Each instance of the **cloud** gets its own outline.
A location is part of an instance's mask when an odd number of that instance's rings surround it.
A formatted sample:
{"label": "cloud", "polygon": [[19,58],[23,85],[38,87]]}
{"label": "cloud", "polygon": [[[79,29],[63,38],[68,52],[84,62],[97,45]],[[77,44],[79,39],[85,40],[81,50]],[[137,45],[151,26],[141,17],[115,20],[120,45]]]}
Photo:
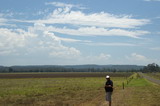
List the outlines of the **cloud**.
{"label": "cloud", "polygon": [[88,40],[82,40],[67,38],[59,37],[54,34],[54,32],[62,33],[65,34],[69,34],[65,32],[63,32],[64,30],[63,29],[59,29],[53,26],[47,26],[44,24],[39,23],[35,23],[33,27],[30,27],[28,28],[30,32],[35,32],[33,31],[40,30],[45,32],[45,34],[46,34],[53,38],[53,39],[57,39],[61,41],[68,42],[92,42]]}
{"label": "cloud", "polygon": [[[49,26],[44,25],[46,24],[41,24],[41,29],[51,32],[55,32],[63,34],[78,36],[123,36],[135,38],[140,38],[140,36],[145,34],[149,34],[151,32],[141,30],[137,30],[131,31],[120,29],[108,29],[104,28],[90,27],[81,27],[77,29],[70,29],[65,27],[63,28],[55,27],[51,25]],[[60,40],[69,41],[77,41],[72,39],[69,40],[63,38]],[[35,28],[38,27],[37,25]],[[32,28],[31,26],[30,28]]]}
{"label": "cloud", "polygon": [[100,55],[95,58],[102,60],[105,59],[103,60],[108,60],[111,56],[112,55],[108,54],[101,53]]}
{"label": "cloud", "polygon": [[126,56],[127,59],[133,61],[148,61],[148,58],[140,54],[134,53],[133,52],[130,56]]}
{"label": "cloud", "polygon": [[72,39],[62,38],[57,36],[53,33],[48,32],[47,30],[43,29],[44,25],[43,24],[39,25],[36,24],[35,26],[29,29],[29,31],[31,31],[33,33],[37,33],[38,35],[36,39],[34,40],[40,39],[37,42],[38,45],[36,46],[41,48],[41,50],[46,51],[47,51],[51,57],[67,58],[75,58],[75,57],[80,55],[81,54],[80,51],[75,48],[71,47],[64,46],[61,42],[61,41],[74,42],[78,42],[78,40]]}
{"label": "cloud", "polygon": [[87,42],[89,43],[84,43],[91,46],[138,46],[138,44],[126,43],[117,43],[119,42],[115,43],[105,43],[101,42],[103,43],[99,43]]}
{"label": "cloud", "polygon": [[101,53],[97,55],[93,55],[85,56],[81,58],[80,57],[80,61],[86,64],[104,64],[108,62],[108,61],[111,57],[111,55],[106,53]]}
{"label": "cloud", "polygon": [[71,59],[78,58],[81,54],[82,53],[78,50],[72,47],[67,47],[63,46],[63,49],[56,51],[54,51],[50,52],[50,55],[57,58],[57,57],[60,58],[67,59]]}
{"label": "cloud", "polygon": [[39,27],[37,26],[36,28],[31,30],[31,28],[26,31],[25,31],[21,29],[14,29],[0,28],[0,55],[22,55],[27,54],[25,55],[30,55],[42,54],[47,55],[53,57],[57,56],[55,57],[72,58],[78,56],[81,54],[80,51],[75,48],[71,47],[64,46],[61,42],[62,39],[64,40],[71,41],[77,41],[73,39],[66,39],[56,37],[53,33],[51,33],[44,31],[39,25]]}
{"label": "cloud", "polygon": [[150,48],[151,50],[160,51],[160,47],[153,47],[155,48]]}
{"label": "cloud", "polygon": [[5,19],[3,14],[0,14],[0,26],[4,26],[2,27],[7,26],[12,27],[16,27],[16,25],[15,24],[11,24],[7,23],[10,21],[6,18]]}
{"label": "cloud", "polygon": [[[20,53],[22,51],[18,51],[20,50],[26,46],[28,41],[30,40],[28,39],[31,39],[36,36],[36,35],[25,31],[21,29],[12,29],[4,28],[0,28],[0,52],[1,52],[0,54],[3,55],[16,55]],[[25,51],[25,48],[22,52],[22,55]]]}
{"label": "cloud", "polygon": [[80,5],[69,4],[60,2],[47,2],[44,4],[48,5],[52,5],[58,7],[65,8],[63,7],[67,8],[65,7],[69,8],[73,8],[74,7],[80,9],[86,9],[86,8]]}
{"label": "cloud", "polygon": [[0,26],[1,26],[8,25],[6,24],[7,20],[3,18],[0,18]]}
{"label": "cloud", "polygon": [[[75,25],[92,26],[102,27],[113,28],[134,28],[148,24],[151,21],[147,19],[135,19],[130,16],[126,15],[115,15],[103,12],[99,13],[94,13],[90,14],[84,13],[81,11],[72,11],[68,10],[65,8],[59,8],[55,10],[50,14],[48,15],[46,19],[42,20],[37,20],[37,22],[47,24],[68,24]],[[36,21],[35,19],[34,22]]]}
{"label": "cloud", "polygon": [[[45,25],[45,29],[55,32],[71,35],[86,36],[100,36],[98,35],[105,36],[123,36],[135,38],[139,38],[141,35],[145,35],[150,33],[149,31],[141,30],[136,30],[141,28],[140,27],[150,23],[150,20],[148,19],[138,19],[134,18],[130,15],[116,15],[104,12],[94,13],[83,13],[85,12],[79,10],[75,11],[71,8],[74,7],[78,7],[77,5],[61,3],[62,2],[48,2],[50,3],[46,3],[46,5],[53,5],[60,8],[57,8],[52,12],[45,17],[41,18],[43,19],[33,20],[17,20],[15,19],[11,21],[20,22],[24,22],[36,24],[35,23],[43,24]],[[58,27],[54,27],[57,26],[58,24]]]}
{"label": "cloud", "polygon": [[26,21],[28,20],[20,21],[23,22],[37,23],[50,24],[66,24],[87,26],[108,27],[106,28],[134,28],[148,24],[151,21],[147,19],[135,19],[130,16],[126,15],[115,15],[103,12],[99,13],[95,13],[89,14],[84,13],[81,11],[74,11],[68,10],[65,8],[59,8],[57,9],[56,9],[45,18],[47,19],[31,20]]}
{"label": "cloud", "polygon": [[55,36],[54,33],[49,32],[45,32],[52,37],[54,39],[55,39],[66,42],[90,42],[92,41],[84,40],[85,41],[74,39],[66,38]]}
{"label": "cloud", "polygon": [[[18,27],[12,28],[10,27],[0,28],[0,56],[9,55],[19,55],[23,56],[25,55],[35,57],[33,56],[41,57],[42,56],[51,58],[56,60],[63,59],[61,60],[68,59],[72,59],[85,62],[86,60],[89,63],[104,63],[104,61],[109,60],[112,56],[106,53],[101,53],[97,55],[90,55],[84,56],[81,51],[73,46],[66,46],[64,42],[74,43],[82,43],[87,45],[100,46],[137,46],[137,44],[125,43],[120,42],[104,43],[98,43],[87,40],[75,39],[70,38],[67,35],[78,36],[121,36],[135,38],[139,38],[143,35],[149,34],[150,32],[141,29],[141,27],[150,23],[150,20],[146,19],[137,19],[129,15],[119,15],[111,14],[106,12],[88,13],[83,12],[82,8],[85,8],[80,5],[67,4],[58,2],[49,2],[45,5],[53,5],[57,8],[47,15],[46,14],[51,10],[42,10],[34,14],[42,15],[44,12],[46,16],[40,18],[35,20],[26,20],[12,19],[13,13],[9,19],[5,18],[4,14],[0,14],[0,26],[8,25],[10,23],[14,23],[23,27],[19,28]],[[138,61],[147,59],[145,56],[134,53],[126,58]],[[65,37],[61,37],[57,35],[59,34],[66,35]]]}
{"label": "cloud", "polygon": [[139,36],[147,34],[151,33],[150,32],[141,30],[130,31],[121,29],[107,29],[103,28],[89,27],[81,27],[77,29],[62,28],[58,28],[50,26],[51,27],[46,28],[51,31],[60,33],[65,34],[71,35],[86,36],[100,36],[98,35],[103,36],[123,36],[135,38],[139,38]]}

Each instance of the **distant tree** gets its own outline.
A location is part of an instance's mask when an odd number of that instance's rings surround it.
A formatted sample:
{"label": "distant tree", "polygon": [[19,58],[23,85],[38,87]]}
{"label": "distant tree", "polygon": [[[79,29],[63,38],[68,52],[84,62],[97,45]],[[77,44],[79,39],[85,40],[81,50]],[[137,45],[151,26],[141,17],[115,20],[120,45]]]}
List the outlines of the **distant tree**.
{"label": "distant tree", "polygon": [[13,72],[13,70],[10,66],[8,70],[10,71],[8,72]]}
{"label": "distant tree", "polygon": [[148,64],[148,65],[144,67],[143,72],[160,72],[160,67],[155,63],[151,63],[153,64]]}

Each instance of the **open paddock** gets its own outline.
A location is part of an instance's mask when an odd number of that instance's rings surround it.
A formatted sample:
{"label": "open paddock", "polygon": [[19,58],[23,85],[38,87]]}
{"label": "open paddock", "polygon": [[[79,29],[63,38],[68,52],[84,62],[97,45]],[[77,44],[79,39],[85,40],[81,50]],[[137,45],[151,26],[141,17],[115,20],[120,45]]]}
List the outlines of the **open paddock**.
{"label": "open paddock", "polygon": [[[4,79],[0,79],[0,106],[55,106],[106,106],[104,85],[106,80],[105,77],[84,77],[84,75],[83,74],[91,75],[92,74],[99,74],[97,73],[71,73],[69,74],[73,76],[72,77],[60,78],[25,78],[5,79],[6,77]],[[130,76],[129,75],[129,73],[103,73],[104,75],[109,74],[111,77],[112,75],[111,79],[114,83],[114,90],[112,98],[113,98],[113,106],[120,106],[118,105],[127,106],[159,106],[160,104],[159,100],[160,96],[160,90],[159,85],[157,85],[153,84],[145,79],[140,77],[135,73],[131,76],[129,77],[133,77],[133,78],[127,86],[126,82],[128,78],[122,76],[121,74]],[[37,73],[23,73],[23,75],[37,75]],[[22,75],[22,73],[13,73],[11,74],[7,74],[10,75]],[[52,74],[56,75],[59,73],[38,73],[41,74],[48,74],[46,75]],[[125,82],[125,89],[122,89],[122,83]],[[75,77],[75,75],[83,75],[83,77]],[[60,73],[63,74],[64,76],[64,73]]]}
{"label": "open paddock", "polygon": [[74,77],[72,78],[81,77],[105,77],[106,75],[110,75],[112,77],[128,77],[132,75],[134,73],[126,72],[118,72],[114,73],[110,72],[106,73],[107,72],[54,72],[52,73],[1,73],[0,75],[0,79],[9,79],[24,78],[70,78]]}

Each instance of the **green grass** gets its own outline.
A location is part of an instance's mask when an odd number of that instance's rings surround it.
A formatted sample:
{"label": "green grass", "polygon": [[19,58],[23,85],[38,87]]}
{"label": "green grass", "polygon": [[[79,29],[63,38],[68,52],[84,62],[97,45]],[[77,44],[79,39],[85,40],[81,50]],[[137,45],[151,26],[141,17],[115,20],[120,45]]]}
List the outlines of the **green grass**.
{"label": "green grass", "polygon": [[160,98],[160,86],[152,83],[151,82],[146,80],[147,79],[142,78],[135,74],[134,77],[128,85],[126,85],[126,89],[125,87],[123,94],[122,105],[133,106],[159,106],[160,104],[160,102],[158,102]]}
{"label": "green grass", "polygon": [[[87,106],[97,106],[104,102],[105,102],[105,95],[104,86],[106,79],[101,77],[87,77],[83,78],[39,78],[17,79],[0,79],[0,105],[3,106],[34,106],[32,105],[39,106],[44,106],[48,105],[59,106],[71,106],[75,105],[76,106],[80,105]],[[155,85],[144,79],[139,77],[136,73],[130,77],[131,78],[133,77],[127,86],[126,81],[130,78],[123,77],[111,77],[111,79],[114,83],[113,104],[113,105],[118,106],[124,105],[127,106],[145,106],[160,105],[159,101],[160,97],[160,86],[156,85]],[[123,91],[122,87],[122,83],[125,82],[125,88]]]}
{"label": "green grass", "polygon": [[[96,97],[99,93],[99,91],[103,91],[105,89],[103,88],[106,80],[107,79],[99,77],[97,78],[42,78],[36,79],[38,78],[32,79],[0,79],[0,105],[4,105],[4,103],[8,105],[14,104],[15,105],[21,104],[22,105],[26,105],[36,104],[34,105],[49,103],[54,105],[57,104],[65,104],[70,103],[71,100],[72,102],[72,104],[77,104],[77,100],[80,103],[93,99],[93,97]],[[116,86],[120,86],[121,84],[126,78],[122,78],[114,77],[111,79],[114,81],[114,85]]]}
{"label": "green grass", "polygon": [[156,72],[158,73],[149,73],[145,74],[153,78],[158,79],[160,80],[160,72]]}
{"label": "green grass", "polygon": [[146,80],[147,79],[141,78],[136,78],[138,79],[133,79],[127,86],[131,87],[144,86],[148,86],[153,85]]}

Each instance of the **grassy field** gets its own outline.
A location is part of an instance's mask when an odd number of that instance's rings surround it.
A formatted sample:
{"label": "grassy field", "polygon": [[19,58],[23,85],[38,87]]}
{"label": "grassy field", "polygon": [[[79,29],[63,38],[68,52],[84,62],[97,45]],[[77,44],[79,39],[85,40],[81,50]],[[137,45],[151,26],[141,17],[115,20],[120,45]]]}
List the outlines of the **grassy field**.
{"label": "grassy field", "polygon": [[128,73],[122,72],[118,72],[114,73],[110,72],[40,72],[36,73],[34,72],[32,73],[0,73],[0,79],[11,79],[26,78],[70,78],[85,77],[106,77],[104,76],[108,74],[112,77],[128,77],[133,73],[129,72]]}
{"label": "grassy field", "polygon": [[[143,78],[140,78],[138,75],[136,78],[132,79],[132,81],[128,84],[123,93],[123,97],[125,97],[121,100],[123,101],[122,104],[126,106],[160,106],[160,101],[159,103],[160,95],[160,86],[152,83]],[[120,104],[119,106],[121,106]]]}
{"label": "grassy field", "polygon": [[[106,105],[105,99],[105,95],[104,86],[106,79],[103,77],[79,77],[75,78],[34,78],[12,79],[0,79],[0,105],[5,106],[59,106],[101,106]],[[130,81],[128,85],[127,84],[127,80],[130,78],[115,76],[117,77],[111,77],[114,83],[113,104],[113,106],[156,106],[160,105],[159,101],[160,97],[160,86],[151,83],[142,78],[139,78],[137,74],[132,75],[134,78]],[[123,91],[122,86],[123,81],[125,84],[125,88]],[[126,74],[128,73],[124,73],[122,74]]]}
{"label": "grassy field", "polygon": [[159,79],[160,81],[160,72],[156,72],[158,73],[147,73],[146,75],[150,76],[156,79]]}

